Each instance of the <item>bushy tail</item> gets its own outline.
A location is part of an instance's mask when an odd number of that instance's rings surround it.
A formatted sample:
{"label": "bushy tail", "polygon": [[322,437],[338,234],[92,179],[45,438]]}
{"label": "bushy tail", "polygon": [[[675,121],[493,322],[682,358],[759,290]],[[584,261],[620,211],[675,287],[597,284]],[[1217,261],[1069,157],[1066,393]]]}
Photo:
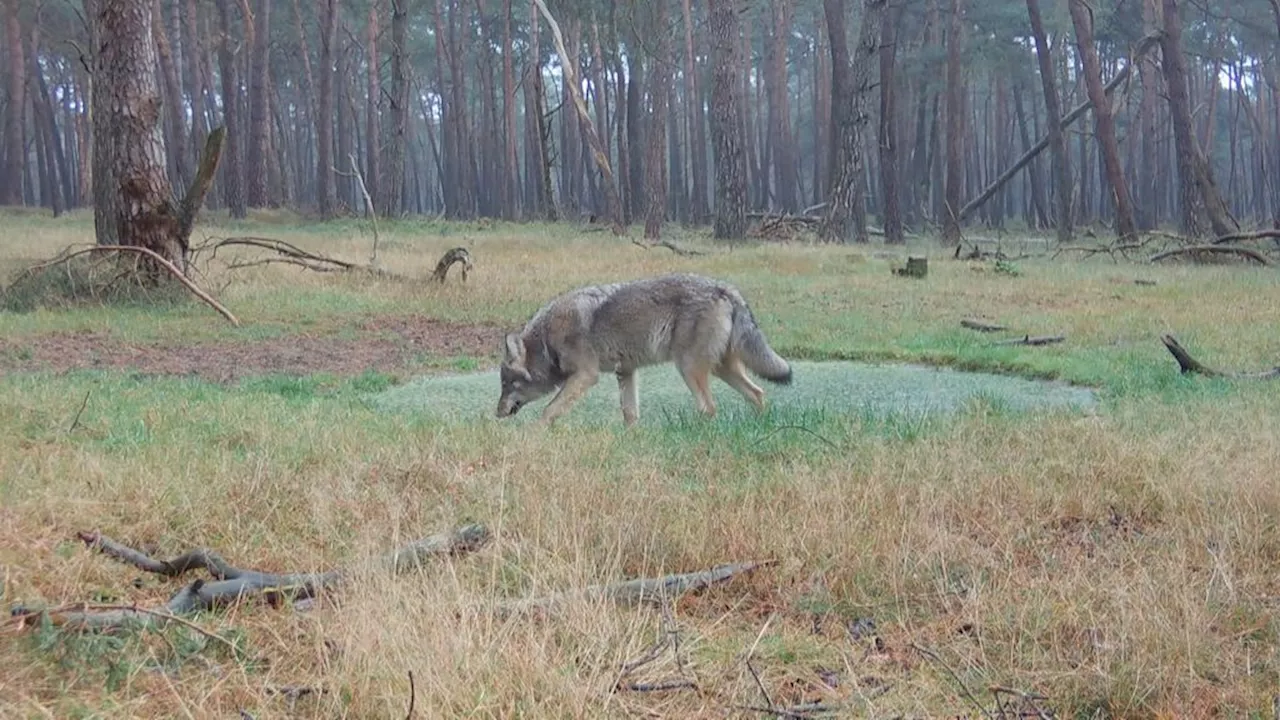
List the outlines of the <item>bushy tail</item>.
{"label": "bushy tail", "polygon": [[792,371],[788,362],[774,351],[770,346],[756,323],[750,310],[746,305],[735,302],[732,315],[732,328],[730,346],[736,350],[749,370],[768,381],[780,384],[789,384],[792,379]]}

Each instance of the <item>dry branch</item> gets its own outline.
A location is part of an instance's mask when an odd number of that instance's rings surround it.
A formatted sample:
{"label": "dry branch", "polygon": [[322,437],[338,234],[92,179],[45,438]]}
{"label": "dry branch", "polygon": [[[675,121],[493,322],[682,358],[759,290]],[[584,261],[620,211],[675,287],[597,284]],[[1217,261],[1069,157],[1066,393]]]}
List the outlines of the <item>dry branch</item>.
{"label": "dry branch", "polygon": [[1218,377],[1232,379],[1267,380],[1280,378],[1280,366],[1265,371],[1245,373],[1220,371],[1206,366],[1191,356],[1172,335],[1166,334],[1161,336],[1162,342],[1178,363],[1182,374],[1197,374],[1207,377]]}
{"label": "dry branch", "polygon": [[475,268],[472,258],[468,250],[463,247],[456,247],[447,251],[438,262],[432,275],[432,279],[440,283],[444,283],[449,269],[453,264],[462,263],[461,273],[462,281],[466,282],[468,273]]}
{"label": "dry branch", "polygon": [[219,126],[210,132],[200,158],[197,171],[179,207],[178,226],[179,244],[184,249],[184,259],[189,249],[189,239],[197,216],[209,189],[213,182],[220,159],[226,132],[226,126]]}
{"label": "dry branch", "polygon": [[1172,257],[1187,255],[1194,257],[1199,255],[1216,254],[1234,254],[1253,261],[1261,265],[1268,266],[1272,264],[1270,260],[1259,252],[1253,249],[1234,245],[1199,244],[1167,250],[1149,257],[1149,262],[1155,262]]}
{"label": "dry branch", "polygon": [[[47,616],[54,624],[81,629],[110,630],[127,628],[156,629],[181,616],[220,607],[243,600],[261,597],[272,601],[287,596],[295,600],[306,599],[334,589],[349,578],[351,572],[341,569],[320,573],[273,573],[233,567],[214,552],[202,548],[190,551],[170,560],[157,560],[142,552],[95,532],[82,532],[77,534],[81,541],[110,557],[148,572],[173,578],[195,569],[206,569],[214,580],[198,579],[180,589],[163,606],[152,608],[125,606],[75,606],[50,610],[20,610],[13,612],[27,621]],[[381,557],[376,564],[378,568],[398,575],[420,567],[431,559],[474,551],[489,541],[489,531],[482,525],[473,524],[415,541]]]}
{"label": "dry branch", "polygon": [[1061,343],[1066,339],[1064,335],[1044,336],[1037,336],[1025,335],[1024,337],[998,341],[992,344],[999,346],[1042,346]]}
{"label": "dry branch", "polygon": [[1256,231],[1232,233],[1221,236],[1212,241],[1213,244],[1224,244],[1232,242],[1237,242],[1250,241],[1264,239],[1271,239],[1276,241],[1280,245],[1280,230],[1262,230]]}
{"label": "dry branch", "polygon": [[294,265],[317,272],[363,272],[382,277],[399,277],[373,265],[366,265],[338,259],[305,250],[285,241],[272,238],[251,236],[237,236],[233,237],[215,239],[200,248],[199,252],[209,251],[211,258],[215,257],[220,249],[233,246],[252,247],[276,253],[278,257],[270,257],[253,260],[232,262],[228,267],[232,270],[271,264],[283,264]]}
{"label": "dry branch", "polygon": [[658,604],[677,596],[726,582],[738,575],[749,573],[759,567],[772,564],[771,561],[720,565],[705,571],[682,574],[674,574],[656,578],[643,578],[604,585],[591,586],[584,589],[545,596],[505,602],[497,605],[494,609],[499,615],[515,615],[549,611],[572,600],[606,600],[621,606],[632,606],[643,603]]}
{"label": "dry branch", "polygon": [[963,319],[959,322],[962,327],[984,333],[997,332],[1001,332],[1007,330],[1007,326],[996,324],[988,323],[984,321],[973,319]]}
{"label": "dry branch", "polygon": [[164,269],[190,292],[225,318],[235,326],[240,326],[239,319],[224,306],[201,289],[176,266],[149,248],[138,246],[114,245],[94,245],[72,252],[65,251],[52,260],[29,267],[20,274],[14,283],[41,270],[47,269],[60,265],[68,267],[67,263],[74,258],[94,253],[109,253],[114,252],[131,253],[147,257]]}
{"label": "dry branch", "polygon": [[686,257],[706,255],[705,252],[683,248],[676,245],[668,240],[661,240],[652,242],[633,239],[632,243],[647,250],[657,247],[662,247],[670,250],[677,255]]}

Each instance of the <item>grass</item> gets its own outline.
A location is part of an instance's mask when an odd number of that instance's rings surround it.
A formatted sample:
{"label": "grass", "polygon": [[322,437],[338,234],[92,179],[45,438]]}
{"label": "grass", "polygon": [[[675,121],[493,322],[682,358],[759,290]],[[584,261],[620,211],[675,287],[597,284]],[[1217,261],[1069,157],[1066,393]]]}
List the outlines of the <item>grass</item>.
{"label": "grass", "polygon": [[[429,387],[371,372],[354,377],[258,377],[231,386],[118,372],[7,373],[0,386],[0,560],[5,605],[102,600],[147,603],[166,598],[179,583],[145,576],[79,547],[74,532],[93,529],[166,556],[209,545],[236,564],[276,571],[348,566],[407,540],[470,520],[488,523],[496,538],[484,551],[396,580],[374,576],[307,614],[249,604],[195,619],[244,650],[234,655],[180,628],[161,636],[81,637],[51,628],[0,632],[0,717],[403,717],[413,671],[419,717],[722,717],[736,705],[762,704],[745,655],[779,705],[827,698],[852,718],[973,714],[951,671],[991,710],[990,684],[1043,693],[1059,717],[1267,717],[1280,679],[1277,558],[1280,554],[1278,386],[1180,377],[1157,336],[1170,331],[1204,361],[1226,368],[1265,368],[1280,352],[1277,275],[1262,269],[1019,260],[1016,275],[934,253],[925,282],[892,277],[881,247],[746,246],[691,259],[564,227],[406,223],[382,228],[386,267],[424,278],[445,248],[468,243],[479,263],[467,286],[376,281],[266,268],[208,278],[246,325],[235,330],[197,303],[0,313],[0,337],[19,348],[53,331],[104,330],[127,343],[228,342],[352,327],[374,315],[420,314],[516,326],[555,292],[579,284],[689,268],[738,283],[775,347],[798,360],[908,361],[1065,380],[1097,389],[1096,410],[1023,412],[992,391],[943,418],[870,411],[843,387],[790,406],[785,399],[831,368],[798,363],[797,383],[764,418],[745,413],[731,394],[713,423],[692,416],[689,401],[659,368],[641,384],[642,425],[624,432],[608,384],[553,431],[479,419],[481,384],[422,409],[390,409],[382,400]],[[755,558],[778,563],[674,607],[683,661],[705,692],[609,693],[622,663],[639,656],[665,631],[662,613],[574,603],[549,620],[501,620],[470,610],[482,602]],[[355,223],[308,227],[289,217],[259,217],[246,224],[202,227],[204,234],[265,234],[352,259],[366,259],[369,239]],[[0,253],[6,273],[91,235],[91,219],[13,215]],[[957,323],[970,314],[1003,321],[1031,334],[1067,334],[1066,344],[1041,348],[995,347]],[[447,372],[486,371],[494,357],[431,358]],[[680,670],[668,652],[634,679],[660,681]],[[292,704],[275,687],[325,688]],[[443,378],[439,390],[488,380]],[[932,650],[946,668],[912,648]]]}

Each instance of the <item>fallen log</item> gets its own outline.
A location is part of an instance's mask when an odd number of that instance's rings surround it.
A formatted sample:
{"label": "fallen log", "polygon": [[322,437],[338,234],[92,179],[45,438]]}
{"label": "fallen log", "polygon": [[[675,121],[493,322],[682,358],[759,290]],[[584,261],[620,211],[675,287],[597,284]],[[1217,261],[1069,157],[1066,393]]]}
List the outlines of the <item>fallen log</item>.
{"label": "fallen log", "polygon": [[[12,614],[27,623],[46,618],[54,625],[86,630],[157,629],[182,616],[213,609],[248,599],[261,598],[274,602],[284,599],[295,601],[308,599],[336,588],[349,578],[351,572],[341,569],[320,573],[273,573],[233,567],[216,553],[204,548],[195,549],[170,560],[159,560],[96,532],[82,532],[77,535],[86,545],[114,559],[144,571],[167,577],[176,577],[193,570],[206,569],[214,580],[198,579],[184,586],[163,605],[150,608],[119,606],[104,607],[81,604],[51,609],[15,609]],[[491,535],[483,525],[471,524],[409,543],[379,558],[374,567],[399,575],[420,567],[434,559],[475,551],[484,545]]]}
{"label": "fallen log", "polygon": [[1162,342],[1178,363],[1181,374],[1196,374],[1208,377],[1231,379],[1269,380],[1280,378],[1280,366],[1265,371],[1246,373],[1222,371],[1206,366],[1191,356],[1172,335],[1165,334],[1160,337]]}
{"label": "fallen log", "polygon": [[448,271],[453,264],[461,263],[461,278],[465,284],[469,272],[474,269],[474,263],[468,250],[463,247],[456,247],[447,251],[438,262],[432,275],[432,279],[441,283],[445,282]]}
{"label": "fallen log", "polygon": [[1268,258],[1256,250],[1240,246],[1230,245],[1200,244],[1166,250],[1150,257],[1148,261],[1154,263],[1171,257],[1187,255],[1193,256],[1203,254],[1235,254],[1264,266],[1271,266],[1271,262]]}
{"label": "fallen log", "polygon": [[1001,332],[1007,330],[1007,326],[998,324],[989,323],[979,320],[966,318],[959,321],[962,327],[984,333],[997,332]]}
{"label": "fallen log", "polygon": [[994,342],[993,344],[997,346],[1042,346],[1061,343],[1066,339],[1064,335],[1044,336],[1036,336],[1026,335],[1020,338],[1016,338]]}

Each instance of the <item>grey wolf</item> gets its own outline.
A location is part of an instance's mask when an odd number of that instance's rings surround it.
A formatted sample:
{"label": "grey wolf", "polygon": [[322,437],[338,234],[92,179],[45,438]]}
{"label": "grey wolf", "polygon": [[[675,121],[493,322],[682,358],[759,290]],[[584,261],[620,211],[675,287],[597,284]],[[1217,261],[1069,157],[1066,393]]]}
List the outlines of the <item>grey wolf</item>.
{"label": "grey wolf", "polygon": [[698,411],[711,418],[716,414],[716,406],[708,385],[712,373],[737,391],[758,410],[764,410],[764,391],[747,376],[746,369],[773,383],[788,384],[793,376],[788,362],[771,349],[740,292],[728,283],[692,274],[672,274],[626,282],[588,286],[572,290],[551,300],[529,320],[521,331],[505,335],[500,373],[501,393],[496,414],[500,418],[512,416],[527,404],[558,390],[541,415],[542,424],[551,425],[597,383],[601,372],[614,372],[618,381],[624,425],[631,426],[639,417],[636,371],[640,367],[673,362],[695,399]]}

